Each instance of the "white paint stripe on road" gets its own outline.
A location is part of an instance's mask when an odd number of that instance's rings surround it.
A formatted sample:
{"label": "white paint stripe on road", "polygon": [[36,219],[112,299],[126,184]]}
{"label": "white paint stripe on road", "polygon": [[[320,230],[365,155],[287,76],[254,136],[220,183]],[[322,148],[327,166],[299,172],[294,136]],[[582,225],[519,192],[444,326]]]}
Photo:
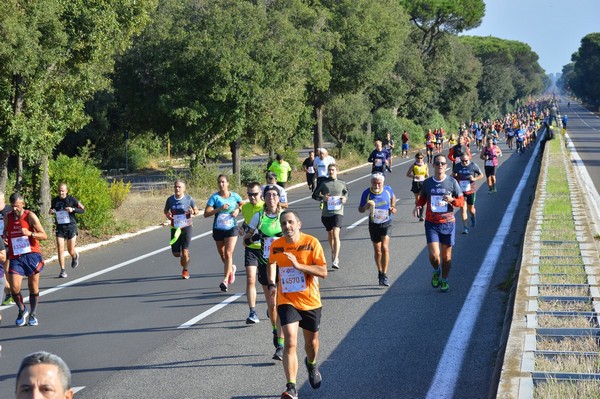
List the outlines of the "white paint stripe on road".
{"label": "white paint stripe on road", "polygon": [[178,329],[183,329],[191,327],[199,321],[205,318],[223,308],[236,300],[241,297],[245,293],[237,293],[226,299],[219,304],[214,306],[206,311],[195,317],[183,324],[178,327]]}
{"label": "white paint stripe on road", "polygon": [[76,393],[86,388],[85,386],[81,386],[77,387],[72,387],[73,392]]}
{"label": "white paint stripe on road", "polygon": [[356,227],[365,221],[368,220],[369,216],[367,216],[360,219],[351,225],[346,228],[348,229],[352,229]]}
{"label": "white paint stripe on road", "polygon": [[[91,279],[121,268],[128,265],[139,261],[171,249],[170,245],[140,256],[118,264],[99,271],[54,287],[46,290],[40,291],[39,296],[44,296],[59,291],[63,289],[86,281]],[[213,232],[209,231],[193,237],[192,241],[206,236]],[[13,304],[5,306],[0,306],[0,310],[16,306]],[[24,297],[24,303],[28,303],[29,299]]]}
{"label": "white paint stripe on road", "polygon": [[504,215],[494,238],[489,246],[481,266],[475,278],[452,330],[440,360],[426,398],[430,399],[453,398],[457,382],[473,331],[492,277],[500,256],[501,251],[509,231],[524,188],[530,174],[539,149],[539,142],[538,142],[509,204],[505,207],[507,211]]}

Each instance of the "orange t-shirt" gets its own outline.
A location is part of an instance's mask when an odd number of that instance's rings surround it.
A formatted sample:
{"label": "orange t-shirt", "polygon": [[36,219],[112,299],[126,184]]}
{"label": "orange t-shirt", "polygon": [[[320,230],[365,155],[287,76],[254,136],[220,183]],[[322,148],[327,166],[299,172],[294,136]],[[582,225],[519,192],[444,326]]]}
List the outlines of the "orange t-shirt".
{"label": "orange t-shirt", "polygon": [[288,244],[283,236],[272,243],[270,251],[269,264],[276,262],[279,275],[277,304],[280,305],[288,304],[299,310],[312,310],[322,307],[320,294],[318,277],[303,273],[293,268],[292,263],[283,253],[288,252],[296,256],[298,263],[305,265],[325,266],[326,262],[322,247],[318,240],[314,237],[300,232],[300,239],[295,243]]}

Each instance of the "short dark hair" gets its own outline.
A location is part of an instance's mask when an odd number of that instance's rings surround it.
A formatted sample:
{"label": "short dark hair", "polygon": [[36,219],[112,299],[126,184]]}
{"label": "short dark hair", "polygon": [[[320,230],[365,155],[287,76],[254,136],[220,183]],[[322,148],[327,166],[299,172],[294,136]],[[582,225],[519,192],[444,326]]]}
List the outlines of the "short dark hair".
{"label": "short dark hair", "polygon": [[276,160],[278,161],[283,160],[283,156],[281,154],[277,154],[276,156]]}
{"label": "short dark hair", "polygon": [[24,199],[23,195],[18,192],[14,192],[16,193],[11,194],[9,198],[10,205],[11,204],[13,204],[17,202],[18,201],[24,201]]}
{"label": "short dark hair", "polygon": [[273,172],[270,171],[266,173],[266,178],[267,180],[272,179],[273,179],[277,180],[277,175]]}
{"label": "short dark hair", "polygon": [[24,369],[28,367],[40,364],[48,364],[57,366],[60,380],[63,390],[66,391],[71,388],[71,373],[69,368],[62,358],[49,352],[39,351],[40,352],[35,352],[28,355],[23,359],[17,373],[15,385],[17,391],[18,387],[18,381]]}
{"label": "short dark hair", "polygon": [[301,221],[301,220],[298,213],[295,211],[290,209],[286,209],[280,213],[280,220],[282,220],[285,215],[288,214],[293,214],[295,218],[297,221]]}

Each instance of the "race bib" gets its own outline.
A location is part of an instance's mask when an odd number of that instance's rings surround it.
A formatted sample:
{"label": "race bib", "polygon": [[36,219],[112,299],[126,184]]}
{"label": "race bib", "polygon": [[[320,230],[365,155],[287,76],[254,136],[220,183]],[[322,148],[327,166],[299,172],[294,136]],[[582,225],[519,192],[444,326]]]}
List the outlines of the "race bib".
{"label": "race bib", "polygon": [[319,177],[323,177],[327,176],[327,169],[325,164],[320,164],[316,166],[318,167],[317,168]]}
{"label": "race bib", "polygon": [[373,222],[376,224],[381,224],[387,221],[389,217],[389,210],[385,209],[374,209],[373,212]]}
{"label": "race bib", "polygon": [[178,215],[173,215],[173,226],[176,228],[182,228],[187,227],[188,223],[187,218],[185,214],[176,214]]}
{"label": "race bib", "polygon": [[232,214],[228,213],[222,213],[217,215],[216,222],[216,228],[220,230],[228,230],[234,227],[235,225],[235,219]]}
{"label": "race bib", "polygon": [[461,180],[459,183],[460,186],[462,191],[465,192],[471,191],[471,182],[468,180]]}
{"label": "race bib", "polygon": [[328,198],[327,205],[327,209],[330,210],[340,210],[342,206],[342,201],[340,196],[331,196]]}
{"label": "race bib", "polygon": [[374,162],[374,166],[377,167],[381,167],[383,163],[381,159],[375,159]]}
{"label": "race bib", "polygon": [[292,267],[283,267],[279,269],[279,276],[281,283],[283,293],[287,293],[300,292],[306,290],[306,281],[304,273]]}
{"label": "race bib", "polygon": [[29,253],[31,252],[30,241],[29,243],[29,238],[25,236],[18,236],[20,237],[15,237],[11,239],[13,254],[16,255],[20,255],[24,254]]}
{"label": "race bib", "polygon": [[58,224],[68,224],[70,223],[70,219],[69,214],[68,212],[64,210],[60,210],[55,212],[57,223]]}
{"label": "race bib", "polygon": [[432,195],[431,198],[431,211],[434,212],[438,213],[443,212],[448,212],[448,205],[446,201],[444,201],[443,196],[439,195]]}
{"label": "race bib", "polygon": [[425,177],[421,175],[417,175],[415,176],[414,177],[414,181],[420,182],[424,181]]}
{"label": "race bib", "polygon": [[485,162],[485,166],[494,166],[494,164],[493,160],[486,160]]}
{"label": "race bib", "polygon": [[270,254],[270,250],[271,246],[275,239],[274,237],[264,237],[263,246],[263,258],[268,259],[269,259]]}
{"label": "race bib", "polygon": [[314,174],[315,172],[315,170],[313,166],[309,166],[307,172],[310,174]]}

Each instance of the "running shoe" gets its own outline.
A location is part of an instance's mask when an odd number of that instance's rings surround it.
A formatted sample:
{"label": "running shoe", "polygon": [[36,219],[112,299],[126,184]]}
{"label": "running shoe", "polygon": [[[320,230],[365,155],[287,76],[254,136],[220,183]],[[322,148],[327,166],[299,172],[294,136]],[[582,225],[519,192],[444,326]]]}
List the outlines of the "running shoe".
{"label": "running shoe", "polygon": [[31,326],[37,326],[39,324],[38,320],[35,315],[36,314],[30,314],[28,320],[28,325]]}
{"label": "running shoe", "polygon": [[293,383],[287,383],[286,386],[286,391],[282,393],[281,398],[282,399],[298,399],[298,396],[295,384]]}
{"label": "running shoe", "polygon": [[462,234],[468,234],[469,232],[468,228],[465,226],[463,230]]}
{"label": "running shoe", "polygon": [[388,278],[386,274],[383,274],[381,278],[381,281],[380,285],[388,287],[390,286]]}
{"label": "running shoe", "polygon": [[272,358],[274,360],[282,361],[283,359],[283,349],[285,349],[281,346],[278,346]]}
{"label": "running shoe", "polygon": [[79,255],[77,252],[76,255],[73,259],[72,257],[71,266],[73,268],[77,268],[79,264]]}
{"label": "running shoe", "polygon": [[236,265],[232,265],[232,270],[230,274],[229,273],[228,283],[229,285],[234,284],[236,276],[235,278],[236,269],[237,271]]}
{"label": "running shoe", "polygon": [[260,320],[255,311],[250,311],[248,318],[246,320],[246,324],[256,324],[260,322]]}
{"label": "running shoe", "polygon": [[448,292],[449,288],[449,285],[447,281],[441,281],[440,284],[440,291],[443,292]]}
{"label": "running shoe", "polygon": [[332,264],[332,268],[337,270],[337,269],[341,268],[339,266],[339,262],[333,262]]}
{"label": "running shoe", "polygon": [[59,274],[58,278],[66,278],[67,276],[67,274],[65,270],[63,269],[62,268]]}
{"label": "running shoe", "polygon": [[3,306],[7,306],[15,303],[14,302],[14,301],[11,294],[6,294],[5,298],[4,299],[1,304]]}
{"label": "running shoe", "polygon": [[477,216],[473,215],[471,217],[471,228],[474,228],[476,225],[476,217]]}
{"label": "running shoe", "polygon": [[433,288],[438,288],[440,285],[440,276],[439,272],[435,271],[434,270],[433,275],[431,280],[431,284]]}
{"label": "running shoe", "polygon": [[424,221],[424,218],[423,217],[419,217],[419,221],[422,222]]}
{"label": "running shoe", "polygon": [[182,279],[188,279],[190,278],[189,271],[185,269],[183,269],[182,272]]}
{"label": "running shoe", "polygon": [[317,365],[317,364],[311,366],[308,362],[308,360],[305,356],[305,365],[306,365],[309,376],[309,382],[312,388],[316,389],[320,388],[322,380],[322,377]]}
{"label": "running shoe", "polygon": [[27,323],[27,319],[29,315],[29,312],[27,308],[25,307],[23,311],[19,311],[18,316],[15,322],[16,325],[20,327],[25,325]]}
{"label": "running shoe", "polygon": [[228,286],[226,282],[222,282],[219,287],[220,287],[221,291],[223,292],[227,292],[228,290]]}

